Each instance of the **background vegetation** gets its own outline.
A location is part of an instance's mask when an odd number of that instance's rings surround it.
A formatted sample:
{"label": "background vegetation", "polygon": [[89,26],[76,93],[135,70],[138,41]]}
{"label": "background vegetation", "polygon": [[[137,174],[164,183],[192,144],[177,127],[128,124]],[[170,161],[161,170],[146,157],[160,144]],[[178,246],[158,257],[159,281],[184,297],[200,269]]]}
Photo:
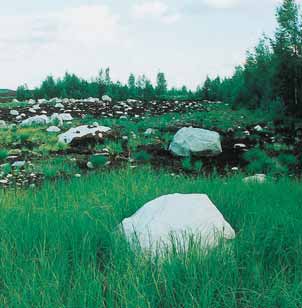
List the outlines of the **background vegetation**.
{"label": "background vegetation", "polygon": [[214,101],[223,101],[231,103],[235,109],[239,105],[254,109],[259,108],[277,115],[286,112],[302,116],[302,23],[300,7],[294,0],[284,0],[282,5],[275,11],[278,25],[273,38],[268,38],[264,36],[254,50],[249,51],[244,65],[236,67],[233,76],[223,79],[219,77],[212,79],[208,76],[203,85],[199,86],[195,92],[190,91],[184,86],[180,89],[173,88],[169,89],[164,72],[158,72],[156,86],[144,75],[136,77],[131,73],[127,84],[111,81],[109,68],[101,70],[98,77],[89,81],[80,78],[73,74],[66,73],[62,79],[55,80],[52,76],[48,76],[39,88],[29,91],[26,85],[20,86],[17,91],[17,98],[21,100],[33,98],[71,97],[75,98],[102,97],[105,93],[117,100],[129,98],[135,98],[147,100],[156,99],[200,99]]}

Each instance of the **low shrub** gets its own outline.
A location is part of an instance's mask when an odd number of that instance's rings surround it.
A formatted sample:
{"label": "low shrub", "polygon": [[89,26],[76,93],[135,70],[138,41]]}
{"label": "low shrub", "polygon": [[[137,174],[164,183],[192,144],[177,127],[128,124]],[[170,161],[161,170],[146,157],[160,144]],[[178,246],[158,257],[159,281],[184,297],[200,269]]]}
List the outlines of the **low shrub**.
{"label": "low shrub", "polygon": [[105,165],[108,161],[108,157],[101,155],[94,155],[90,157],[90,161],[93,165],[93,166],[97,168],[105,166]]}

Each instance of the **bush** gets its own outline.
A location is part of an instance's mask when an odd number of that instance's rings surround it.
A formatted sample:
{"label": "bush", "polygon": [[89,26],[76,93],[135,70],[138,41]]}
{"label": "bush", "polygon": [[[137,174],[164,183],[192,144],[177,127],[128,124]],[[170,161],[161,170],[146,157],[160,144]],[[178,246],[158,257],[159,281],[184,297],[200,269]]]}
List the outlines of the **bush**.
{"label": "bush", "polygon": [[187,171],[191,171],[193,167],[192,165],[191,158],[192,157],[187,157],[189,158],[184,158],[182,161],[182,168]]}
{"label": "bush", "polygon": [[90,161],[93,165],[95,167],[97,167],[95,168],[106,166],[104,165],[108,162],[108,158],[106,156],[100,155],[94,155],[90,157]]}
{"label": "bush", "polygon": [[279,155],[278,159],[282,165],[290,167],[294,167],[298,162],[297,158],[292,154],[282,154],[280,155]]}
{"label": "bush", "polygon": [[285,115],[285,108],[284,104],[282,100],[278,98],[278,99],[271,101],[267,103],[266,104],[264,108],[266,112],[268,112],[274,119],[281,118]]}
{"label": "bush", "polygon": [[200,161],[196,161],[194,164],[194,169],[196,172],[200,172],[202,170],[203,166],[203,162],[199,160]]}
{"label": "bush", "polygon": [[6,159],[8,155],[8,151],[5,149],[0,149],[0,161]]}
{"label": "bush", "polygon": [[289,171],[287,166],[283,164],[277,159],[269,157],[266,153],[260,149],[256,148],[245,153],[244,158],[245,159],[250,162],[247,168],[248,172],[253,173],[264,173],[274,175],[280,175],[287,174]]}
{"label": "bush", "polygon": [[138,161],[149,161],[151,159],[151,155],[145,151],[140,151],[138,152],[137,152],[133,154],[133,158]]}

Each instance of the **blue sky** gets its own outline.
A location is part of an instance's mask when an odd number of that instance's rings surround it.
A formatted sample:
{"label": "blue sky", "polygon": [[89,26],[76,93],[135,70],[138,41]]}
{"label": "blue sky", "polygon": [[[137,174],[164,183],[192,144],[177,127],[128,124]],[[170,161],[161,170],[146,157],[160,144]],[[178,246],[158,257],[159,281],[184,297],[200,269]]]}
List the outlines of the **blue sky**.
{"label": "blue sky", "polygon": [[170,86],[180,86],[184,84],[193,89],[204,80],[207,74],[214,76],[218,75],[225,76],[231,74],[235,66],[243,62],[247,50],[254,47],[263,32],[271,36],[275,27],[275,9],[280,1],[274,0],[162,0],[151,1],[145,0],[92,0],[88,1],[80,0],[61,1],[57,0],[29,0],[25,1],[15,0],[0,0],[0,88],[15,88],[21,84],[26,83],[31,87],[37,86],[49,74],[58,77],[63,75],[65,71],[73,72],[84,78],[96,76],[99,69],[110,66],[113,79],[125,82],[131,71],[137,75],[145,73],[153,82],[158,71],[165,71]]}

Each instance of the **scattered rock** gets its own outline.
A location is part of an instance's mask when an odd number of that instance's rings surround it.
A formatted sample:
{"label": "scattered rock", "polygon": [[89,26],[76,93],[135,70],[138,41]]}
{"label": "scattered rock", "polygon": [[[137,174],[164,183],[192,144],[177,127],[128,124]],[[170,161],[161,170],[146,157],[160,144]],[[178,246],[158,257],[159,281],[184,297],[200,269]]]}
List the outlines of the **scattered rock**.
{"label": "scattered rock", "polygon": [[247,177],[242,180],[246,183],[256,182],[257,183],[263,183],[265,182],[267,177],[266,176],[265,174],[255,174],[257,175]]}
{"label": "scattered rock", "polygon": [[134,244],[137,240],[143,250],[155,252],[159,249],[171,248],[171,237],[184,249],[188,249],[189,237],[192,236],[200,242],[202,248],[211,248],[217,246],[220,239],[235,239],[235,233],[230,225],[210,200],[207,195],[197,194],[174,194],[162,196],[146,204],[132,216],[123,220],[121,226],[128,240]]}
{"label": "scattered rock", "polygon": [[24,166],[26,162],[24,161],[17,161],[13,163],[12,166],[13,167],[17,168],[21,168],[24,167]]}
{"label": "scattered rock", "polygon": [[19,112],[16,110],[11,110],[10,113],[10,115],[17,116],[19,115]]}
{"label": "scattered rock", "polygon": [[263,130],[263,128],[259,125],[258,125],[254,127],[254,130],[258,132],[262,132]]}
{"label": "scattered rock", "polygon": [[90,162],[87,162],[87,168],[90,169],[94,169],[94,164],[93,166],[92,162],[88,161]]}
{"label": "scattered rock", "polygon": [[234,149],[245,149],[247,146],[244,144],[235,144],[234,147]]}
{"label": "scattered rock", "polygon": [[56,103],[55,106],[55,108],[64,108],[64,105],[60,103]]}
{"label": "scattered rock", "polygon": [[154,129],[150,128],[148,128],[145,132],[144,134],[146,135],[150,135],[155,134],[156,131]]}
{"label": "scattered rock", "polygon": [[107,102],[112,102],[112,98],[107,95],[103,95],[102,97],[102,101]]}
{"label": "scattered rock", "polygon": [[6,128],[7,128],[6,122],[4,120],[0,120],[0,128],[3,128],[1,129]]}
{"label": "scattered rock", "polygon": [[54,133],[60,132],[61,130],[59,127],[55,126],[49,126],[51,127],[47,128],[47,132]]}

